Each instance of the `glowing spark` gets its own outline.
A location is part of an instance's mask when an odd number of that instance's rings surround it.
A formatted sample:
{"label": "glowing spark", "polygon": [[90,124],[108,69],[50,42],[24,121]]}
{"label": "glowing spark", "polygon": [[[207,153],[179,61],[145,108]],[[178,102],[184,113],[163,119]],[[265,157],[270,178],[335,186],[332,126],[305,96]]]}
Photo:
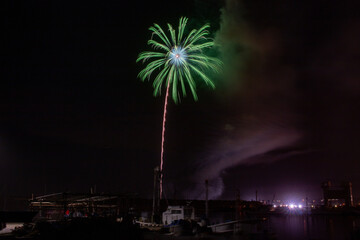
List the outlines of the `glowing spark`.
{"label": "glowing spark", "polygon": [[186,52],[183,48],[175,46],[169,54],[170,64],[175,65],[178,67],[179,67],[184,64],[187,58],[187,56]]}

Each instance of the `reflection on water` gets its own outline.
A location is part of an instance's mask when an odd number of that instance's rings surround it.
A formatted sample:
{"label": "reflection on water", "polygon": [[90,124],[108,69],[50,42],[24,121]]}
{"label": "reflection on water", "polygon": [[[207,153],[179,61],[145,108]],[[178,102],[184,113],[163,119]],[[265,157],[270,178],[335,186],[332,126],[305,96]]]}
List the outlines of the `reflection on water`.
{"label": "reflection on water", "polygon": [[350,216],[343,216],[309,215],[283,215],[281,216],[271,216],[268,223],[269,229],[272,232],[276,234],[277,239],[328,239],[332,240],[343,239],[360,239],[360,217]]}

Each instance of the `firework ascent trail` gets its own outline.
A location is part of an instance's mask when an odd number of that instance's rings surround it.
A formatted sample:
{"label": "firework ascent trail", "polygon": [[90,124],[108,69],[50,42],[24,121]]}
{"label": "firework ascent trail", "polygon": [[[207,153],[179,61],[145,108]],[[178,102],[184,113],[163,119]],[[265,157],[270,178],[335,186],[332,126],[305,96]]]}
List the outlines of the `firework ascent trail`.
{"label": "firework ascent trail", "polygon": [[164,107],[163,117],[162,128],[162,133],[161,150],[161,154],[160,171],[160,182],[159,187],[160,191],[159,195],[160,200],[162,197],[162,183],[163,175],[162,171],[163,167],[164,151],[165,132],[166,117],[167,111],[167,107],[168,97],[169,93],[170,81],[168,81],[165,98]]}

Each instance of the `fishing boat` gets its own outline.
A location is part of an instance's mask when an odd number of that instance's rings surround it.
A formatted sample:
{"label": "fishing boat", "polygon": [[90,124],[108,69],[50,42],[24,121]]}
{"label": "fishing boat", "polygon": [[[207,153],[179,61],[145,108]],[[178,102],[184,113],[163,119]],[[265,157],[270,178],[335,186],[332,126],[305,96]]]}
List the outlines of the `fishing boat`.
{"label": "fishing boat", "polygon": [[168,206],[167,210],[166,211],[162,213],[162,222],[165,226],[170,224],[178,220],[187,220],[192,221],[190,220],[195,220],[195,212],[194,207],[184,206]]}

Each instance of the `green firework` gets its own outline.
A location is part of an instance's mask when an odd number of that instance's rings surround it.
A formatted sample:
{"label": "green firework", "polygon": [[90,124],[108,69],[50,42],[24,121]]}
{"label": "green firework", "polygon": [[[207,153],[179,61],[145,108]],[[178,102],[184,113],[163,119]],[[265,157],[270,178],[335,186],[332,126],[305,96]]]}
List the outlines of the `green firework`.
{"label": "green firework", "polygon": [[212,88],[216,88],[213,82],[206,73],[211,72],[218,72],[222,64],[220,60],[214,57],[207,56],[204,51],[214,46],[214,42],[208,37],[210,33],[207,29],[211,26],[207,23],[200,28],[192,30],[185,36],[185,27],[189,18],[181,17],[179,21],[178,32],[169,24],[167,24],[170,37],[168,37],[159,25],[155,24],[148,29],[152,32],[152,37],[147,43],[155,50],[140,53],[136,62],[151,60],[146,66],[138,75],[141,80],[150,79],[152,75],[156,74],[153,83],[155,97],[161,94],[161,90],[164,85],[170,89],[172,98],[176,104],[179,100],[181,91],[183,96],[186,96],[186,89],[189,88],[194,99],[197,100],[196,85],[195,79],[199,79],[203,81]]}

